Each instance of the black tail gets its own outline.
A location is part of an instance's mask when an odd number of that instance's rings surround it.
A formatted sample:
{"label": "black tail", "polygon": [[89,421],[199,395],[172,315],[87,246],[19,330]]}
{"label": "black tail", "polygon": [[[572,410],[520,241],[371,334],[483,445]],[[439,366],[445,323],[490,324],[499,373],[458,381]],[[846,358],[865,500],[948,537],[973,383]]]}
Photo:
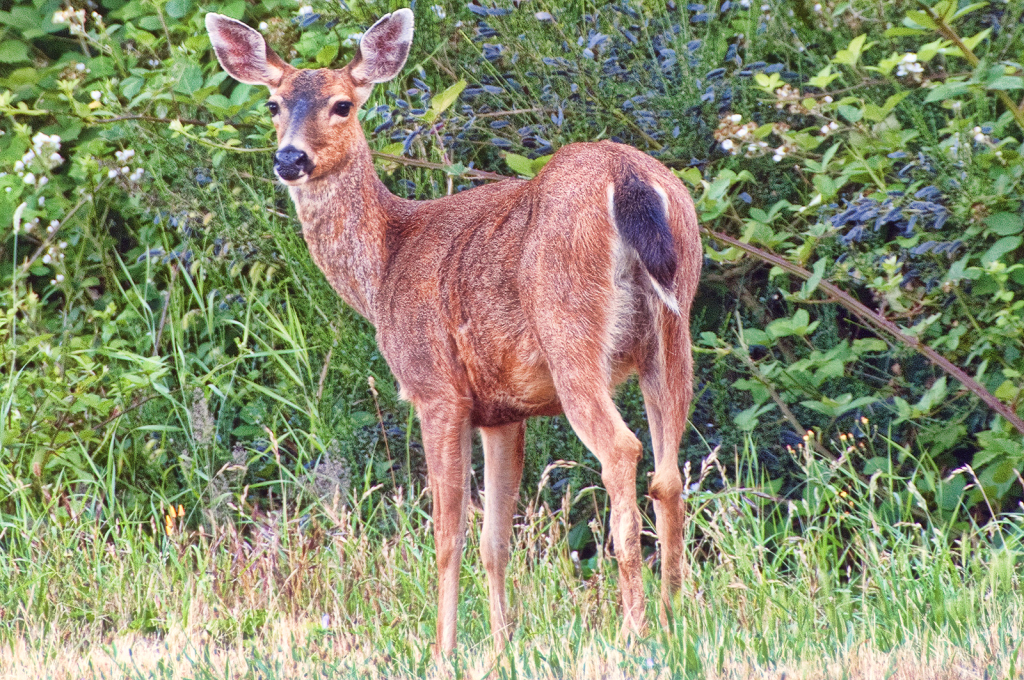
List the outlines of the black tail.
{"label": "black tail", "polygon": [[614,189],[614,215],[618,231],[627,244],[637,252],[641,261],[654,281],[667,293],[673,290],[676,271],[678,265],[674,242],[661,196],[631,170],[627,169],[616,179]]}

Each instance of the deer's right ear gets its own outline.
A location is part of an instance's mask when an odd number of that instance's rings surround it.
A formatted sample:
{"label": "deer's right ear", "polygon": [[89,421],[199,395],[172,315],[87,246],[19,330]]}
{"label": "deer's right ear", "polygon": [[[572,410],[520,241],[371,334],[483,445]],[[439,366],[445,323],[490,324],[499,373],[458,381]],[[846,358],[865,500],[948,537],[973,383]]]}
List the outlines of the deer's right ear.
{"label": "deer's right ear", "polygon": [[207,29],[218,60],[225,71],[234,78],[243,83],[267,86],[272,91],[279,86],[286,70],[292,68],[270,49],[259,32],[239,21],[217,13],[207,13],[205,20]]}

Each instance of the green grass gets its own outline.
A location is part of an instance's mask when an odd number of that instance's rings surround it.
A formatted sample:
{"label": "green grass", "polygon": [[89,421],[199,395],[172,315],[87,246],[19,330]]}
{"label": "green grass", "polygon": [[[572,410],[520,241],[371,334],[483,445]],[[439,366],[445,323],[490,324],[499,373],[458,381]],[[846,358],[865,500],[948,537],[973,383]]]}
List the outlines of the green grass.
{"label": "green grass", "polygon": [[[1019,678],[1024,624],[1021,566],[1024,561],[1024,523],[1011,519],[958,533],[922,518],[914,488],[924,480],[881,473],[866,483],[853,473],[850,459],[825,462],[802,450],[800,464],[809,480],[800,500],[788,503],[725,475],[714,453],[692,477],[710,491],[691,492],[685,584],[669,628],[632,641],[620,637],[614,562],[597,523],[595,556],[580,560],[567,541],[572,504],[604,503],[599,489],[567,493],[560,508],[529,503],[517,515],[509,577],[516,631],[504,657],[494,660],[487,635],[486,578],[478,557],[479,512],[474,512],[463,570],[458,654],[450,662],[457,675],[504,677],[798,677]],[[63,501],[67,515],[50,506],[36,516],[8,516],[0,532],[0,674],[6,677],[98,678],[102,677],[283,678],[309,673],[329,677],[420,677],[436,673],[430,650],[434,635],[435,579],[431,529],[425,496],[386,495],[376,486],[319,496],[311,481],[292,477],[276,480],[286,502],[270,513],[234,493],[219,510],[185,505],[184,519],[172,518],[169,535],[158,505],[150,523],[129,522],[114,505],[100,512],[87,488]],[[648,596],[656,597],[658,580],[646,570]],[[653,551],[647,564],[658,569]]]}

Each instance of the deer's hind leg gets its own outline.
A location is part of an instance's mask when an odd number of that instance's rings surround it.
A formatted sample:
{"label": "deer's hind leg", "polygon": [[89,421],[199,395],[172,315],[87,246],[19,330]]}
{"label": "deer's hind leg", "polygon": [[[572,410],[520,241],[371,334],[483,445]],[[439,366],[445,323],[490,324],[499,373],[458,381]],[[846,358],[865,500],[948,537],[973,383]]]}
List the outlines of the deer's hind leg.
{"label": "deer's hind leg", "polygon": [[602,480],[609,496],[611,507],[610,527],[619,574],[619,584],[623,609],[624,628],[636,633],[642,633],[646,630],[645,601],[641,576],[642,557],[640,540],[641,518],[636,501],[636,469],[642,454],[642,445],[624,422],[611,397],[610,366],[598,332],[586,334],[571,333],[550,337],[546,347],[554,383],[565,414],[578,437],[600,462]]}
{"label": "deer's hind leg", "polygon": [[661,551],[662,576],[660,622],[666,626],[672,600],[682,583],[682,566],[684,506],[682,497],[683,485],[678,464],[678,451],[687,420],[692,393],[693,370],[688,318],[675,315],[662,308],[655,313],[656,331],[638,367],[640,385],[644,398],[655,456],[655,473],[648,493],[655,501],[656,524]]}

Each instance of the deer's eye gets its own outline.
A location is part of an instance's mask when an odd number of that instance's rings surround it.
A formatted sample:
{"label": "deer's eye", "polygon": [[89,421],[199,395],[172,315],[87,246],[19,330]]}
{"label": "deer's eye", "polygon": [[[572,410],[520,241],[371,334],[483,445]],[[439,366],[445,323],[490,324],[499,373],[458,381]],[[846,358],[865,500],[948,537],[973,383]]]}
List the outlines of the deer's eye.
{"label": "deer's eye", "polygon": [[338,101],[333,106],[331,110],[331,114],[346,118],[350,113],[352,108],[352,102],[346,101]]}
{"label": "deer's eye", "polygon": [[275,102],[269,101],[265,104],[270,113],[272,117],[278,115],[279,111],[279,105]]}

